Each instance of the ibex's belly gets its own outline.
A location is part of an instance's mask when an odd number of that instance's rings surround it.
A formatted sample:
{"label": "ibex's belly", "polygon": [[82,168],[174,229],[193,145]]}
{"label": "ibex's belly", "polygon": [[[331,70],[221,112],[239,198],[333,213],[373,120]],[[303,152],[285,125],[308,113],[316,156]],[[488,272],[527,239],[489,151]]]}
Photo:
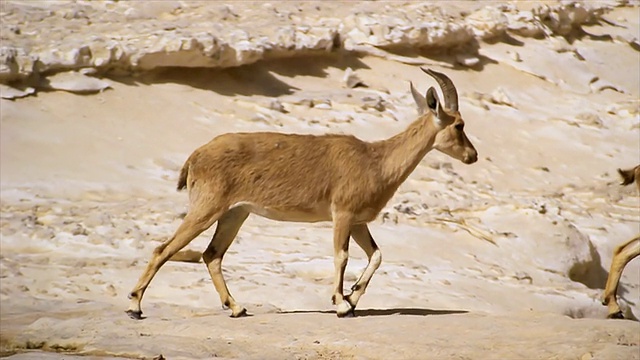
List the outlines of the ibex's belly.
{"label": "ibex's belly", "polygon": [[280,207],[270,207],[248,202],[240,202],[233,205],[232,208],[239,207],[244,207],[248,211],[257,215],[273,220],[280,221],[303,222],[310,222],[331,221],[332,219],[330,207],[328,204],[324,204],[309,208],[293,207],[288,208]]}
{"label": "ibex's belly", "polygon": [[[279,221],[300,222],[311,222],[332,221],[333,219],[330,204],[322,204],[311,208],[293,207],[289,208],[275,207],[270,207],[250,202],[240,202],[233,205],[231,208],[241,207],[245,208],[248,212],[273,220]],[[379,211],[375,209],[367,208],[354,215],[353,223],[367,223],[375,219]]]}

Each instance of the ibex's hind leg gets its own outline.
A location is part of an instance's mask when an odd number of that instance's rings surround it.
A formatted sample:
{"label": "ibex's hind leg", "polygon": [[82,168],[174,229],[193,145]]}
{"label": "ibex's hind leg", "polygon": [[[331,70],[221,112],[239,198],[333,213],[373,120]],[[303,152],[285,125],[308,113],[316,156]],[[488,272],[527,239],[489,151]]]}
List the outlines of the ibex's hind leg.
{"label": "ibex's hind leg", "polygon": [[194,206],[187,214],[171,239],[157,247],[153,252],[152,256],[145,270],[137,283],[128,296],[131,300],[129,308],[126,312],[131,317],[135,319],[142,319],[141,301],[145,291],[152,279],[164,263],[172,256],[184,247],[202,232],[210,227],[220,216],[224,212],[217,209],[206,208],[198,206]]}
{"label": "ibex's hind leg", "polygon": [[616,296],[620,278],[627,263],[636,257],[640,255],[640,236],[636,236],[625,243],[620,245],[615,248],[611,266],[603,296],[603,305],[607,305],[609,310],[608,318],[624,318],[617,302]]}
{"label": "ibex's hind leg", "polygon": [[232,311],[231,317],[239,317],[246,314],[246,309],[238,304],[230,294],[222,273],[221,264],[225,253],[235,238],[241,226],[248,216],[250,212],[240,207],[228,211],[219,219],[215,233],[209,245],[203,254],[203,259],[207,267],[214,285],[220,297],[223,306],[230,308]]}
{"label": "ibex's hind leg", "polygon": [[353,308],[346,300],[343,293],[344,277],[344,272],[346,268],[348,260],[348,252],[350,233],[350,218],[349,214],[333,214],[334,229],[334,264],[335,268],[334,285],[334,294],[332,297],[333,304],[337,305],[337,317],[350,317],[354,315]]}
{"label": "ibex's hind leg", "polygon": [[367,266],[359,278],[352,287],[352,293],[345,298],[351,305],[355,309],[360,297],[364,294],[371,278],[380,265],[382,260],[381,252],[371,235],[369,230],[366,224],[364,224],[351,226],[351,235],[355,241],[365,252],[369,260]]}

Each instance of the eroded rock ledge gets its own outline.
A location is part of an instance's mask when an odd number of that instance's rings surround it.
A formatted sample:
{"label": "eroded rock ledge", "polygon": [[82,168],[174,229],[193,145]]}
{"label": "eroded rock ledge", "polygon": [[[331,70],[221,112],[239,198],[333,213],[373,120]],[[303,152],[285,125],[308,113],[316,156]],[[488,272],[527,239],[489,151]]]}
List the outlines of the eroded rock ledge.
{"label": "eroded rock ledge", "polygon": [[[52,3],[33,1],[4,1],[1,6],[0,84],[10,84],[18,89],[52,87],[51,82],[42,83],[43,78],[59,72],[74,71],[96,74],[128,74],[163,67],[198,67],[221,68],[240,66],[267,59],[331,52],[336,50],[362,52],[378,55],[391,48],[441,48],[468,51],[468,44],[484,40],[499,39],[507,34],[525,37],[566,36],[583,25],[599,22],[608,9],[625,3],[559,2],[553,5],[522,5],[530,8],[519,8],[514,5],[495,5],[483,7],[468,14],[450,5],[436,5],[425,3],[337,3],[307,2],[300,5],[289,3],[262,3],[256,6],[244,6],[240,3],[229,5],[213,2],[165,1],[157,2],[77,1]],[[93,89],[100,90],[101,86],[94,83]]]}

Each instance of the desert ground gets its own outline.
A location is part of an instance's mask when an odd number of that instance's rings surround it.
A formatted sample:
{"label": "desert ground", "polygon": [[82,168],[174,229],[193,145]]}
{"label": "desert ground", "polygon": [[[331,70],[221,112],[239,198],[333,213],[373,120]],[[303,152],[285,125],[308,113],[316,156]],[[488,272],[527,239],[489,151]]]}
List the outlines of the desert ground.
{"label": "desert ground", "polygon": [[[0,355],[13,359],[443,359],[640,359],[640,259],[627,264],[618,294],[626,320],[608,319],[601,297],[615,246],[640,232],[640,198],[635,186],[622,187],[616,170],[640,164],[640,10],[638,1],[532,2],[385,2],[49,1],[0,1],[0,52]],[[223,260],[224,275],[234,298],[247,308],[249,316],[235,319],[222,306],[200,256],[212,236],[215,224],[160,270],[143,298],[144,320],[136,321],[127,317],[128,296],[155,248],[171,236],[188,210],[187,193],[175,191],[179,170],[192,151],[222,133],[265,131],[312,134],[350,134],[367,141],[385,139],[401,131],[418,116],[409,89],[410,80],[422,94],[436,83],[419,69],[420,65],[445,73],[456,83],[466,133],[479,153],[479,161],[469,166],[436,151],[430,152],[370,226],[384,259],[352,318],[339,319],[332,304],[333,256],[331,223],[277,222],[251,215]],[[365,253],[352,245],[345,278],[348,289],[367,264]]]}

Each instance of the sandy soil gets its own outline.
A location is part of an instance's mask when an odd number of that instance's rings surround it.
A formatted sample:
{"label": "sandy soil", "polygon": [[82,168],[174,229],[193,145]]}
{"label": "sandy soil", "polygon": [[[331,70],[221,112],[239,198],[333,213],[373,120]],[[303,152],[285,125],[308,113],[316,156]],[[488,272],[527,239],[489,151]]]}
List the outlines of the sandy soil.
{"label": "sandy soil", "polygon": [[[615,169],[639,164],[640,57],[638,50],[624,42],[600,39],[599,34],[638,33],[638,7],[614,8],[608,16],[626,28],[604,23],[584,28],[590,35],[568,41],[555,37],[480,44],[481,64],[471,69],[455,65],[454,56],[425,52],[400,54],[448,74],[458,86],[467,134],[478,150],[481,160],[469,167],[434,151],[428,155],[370,228],[383,252],[383,263],[352,319],[338,319],[330,302],[333,267],[330,224],[279,223],[252,216],[243,227],[222,265],[232,294],[252,316],[232,320],[221,306],[203,263],[169,261],[153,281],[143,301],[144,321],[133,321],[126,316],[127,296],[155,247],[172,235],[186,209],[186,194],[174,191],[179,169],[191,151],[220,133],[240,131],[273,131],[307,133],[349,133],[370,141],[400,132],[416,116],[407,83],[410,79],[422,91],[435,84],[415,66],[378,57],[344,53],[267,61],[232,69],[166,69],[133,76],[106,78],[112,88],[98,94],[85,96],[53,91],[14,101],[0,99],[0,232],[0,354],[12,359],[133,358],[202,359],[213,357],[235,359],[640,359],[640,323],[610,320],[600,298],[615,245],[640,232],[639,194],[633,187],[621,188]],[[628,318],[637,319],[640,313],[640,261],[630,262],[621,280],[620,302]],[[363,252],[353,246],[345,280],[352,284],[367,263]],[[346,88],[342,79],[347,68],[353,69],[368,87]],[[187,247],[200,253],[214,232],[211,228]],[[316,103],[330,101],[330,109],[307,107],[310,100]],[[383,109],[368,108],[369,97],[384,104]],[[276,99],[287,111],[273,110]],[[611,84],[595,90],[593,84]]]}

